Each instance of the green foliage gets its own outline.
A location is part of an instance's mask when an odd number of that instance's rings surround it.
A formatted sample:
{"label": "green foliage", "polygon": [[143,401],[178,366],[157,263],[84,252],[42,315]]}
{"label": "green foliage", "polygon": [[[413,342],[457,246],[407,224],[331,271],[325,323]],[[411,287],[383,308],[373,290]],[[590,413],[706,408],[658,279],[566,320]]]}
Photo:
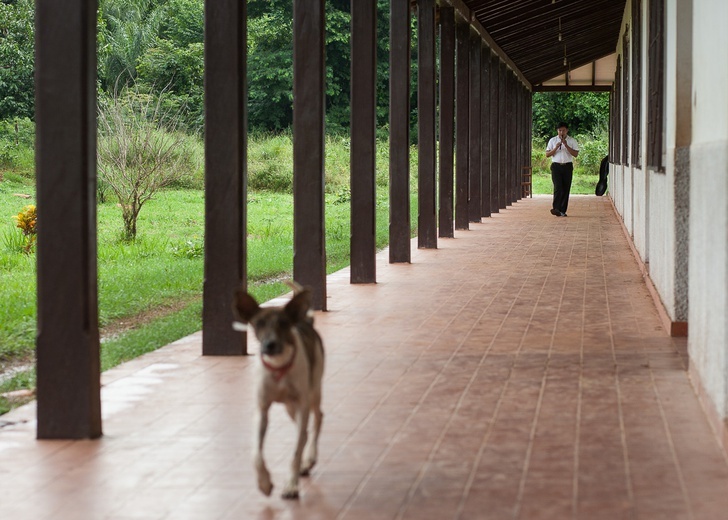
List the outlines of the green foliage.
{"label": "green foliage", "polygon": [[[35,125],[29,118],[14,118],[11,120],[0,121],[0,168],[14,171],[19,174],[31,178],[34,167],[34,155]],[[2,180],[2,175],[0,172],[0,180]]]}
{"label": "green foliage", "polygon": [[253,190],[260,190],[287,193],[292,193],[293,165],[293,146],[291,134],[267,135],[255,135],[250,137],[248,143],[248,189]]}
{"label": "green foliage", "polygon": [[0,2],[0,65],[0,112],[0,120],[16,117],[27,118],[34,118],[34,4],[32,0],[18,0],[13,2]]}
{"label": "green foliage", "polygon": [[162,97],[162,107],[166,112],[178,114],[178,126],[188,132],[201,134],[204,128],[204,92],[203,87],[204,65],[204,49],[202,43],[192,43],[184,47],[178,47],[170,40],[156,39],[153,45],[138,60],[137,88]]}
{"label": "green foliage", "polygon": [[192,45],[203,43],[204,33],[204,4],[203,0],[170,0],[166,3],[165,16],[159,25],[160,36],[173,42],[177,47],[182,48]]}
{"label": "green foliage", "polygon": [[5,251],[9,253],[19,254],[25,252],[26,239],[21,230],[14,228],[3,230],[2,237],[2,241]]}
{"label": "green foliage", "polygon": [[248,4],[248,63],[249,127],[254,130],[277,131],[290,127],[292,120],[293,59],[292,50],[293,26],[292,28],[293,4],[290,0],[251,0]]}
{"label": "green foliage", "polygon": [[[110,94],[131,85],[149,93],[165,92],[165,105],[180,109],[182,127],[191,132],[202,132],[204,123],[203,68],[204,0],[100,0],[97,19],[98,31],[98,77],[100,93]],[[276,132],[290,128],[293,117],[293,51],[293,3],[289,0],[249,0],[248,5],[248,66],[249,126],[252,130]],[[326,51],[326,128],[330,134],[347,134],[350,122],[350,0],[326,0]],[[4,61],[24,63],[23,73],[16,78],[12,70],[15,91],[23,100],[1,95],[0,100],[10,104],[5,115],[0,102],[0,119],[17,115],[33,117],[33,12],[31,0],[19,0],[13,4],[0,3],[22,30],[17,30],[19,45],[0,47],[0,56],[14,52],[18,57],[7,57]],[[385,129],[388,121],[389,5],[388,0],[378,0],[377,39],[377,126]],[[416,143],[416,24],[413,16],[412,27],[413,58],[411,80],[411,141]],[[4,94],[2,76],[6,69],[0,69],[0,94]]]}
{"label": "green foliage", "polygon": [[555,92],[535,92],[533,96],[533,132],[534,138],[546,139],[555,135],[558,123],[562,121],[567,123],[571,135],[600,133],[607,128],[609,112],[609,93],[577,93]]}
{"label": "green foliage", "polygon": [[[293,146],[291,134],[268,135],[264,134],[252,134],[248,142],[248,189],[287,193],[291,193],[293,185]],[[327,135],[325,145],[325,193],[344,197],[349,188],[350,180],[350,137],[343,135]],[[376,145],[376,185],[384,189],[388,186],[389,166],[388,143],[387,139],[378,139]],[[416,149],[409,152],[416,172]]]}
{"label": "green foliage", "polygon": [[575,137],[580,146],[580,151],[576,159],[578,168],[589,174],[598,175],[600,166],[602,160],[608,153],[608,136],[606,132],[601,135],[594,135],[584,134]]}
{"label": "green foliage", "polygon": [[327,133],[347,133],[350,123],[350,105],[351,52],[350,45],[351,19],[349,2],[338,2],[330,0],[327,3],[326,21],[327,27],[325,39],[326,53],[325,63],[326,69],[326,119]]}
{"label": "green foliage", "polygon": [[98,11],[98,74],[101,87],[108,92],[112,92],[134,82],[137,76],[137,67],[139,59],[156,41],[161,24],[167,14],[160,0],[100,0]]}
{"label": "green foliage", "polygon": [[139,59],[137,69],[140,81],[148,85],[161,86],[167,91],[179,94],[193,93],[201,97],[204,69],[204,51],[202,43],[193,43],[185,47],[177,47],[172,40],[155,39],[153,44]]}
{"label": "green foliage", "polygon": [[131,90],[125,90],[121,95],[99,101],[98,168],[102,186],[113,192],[121,207],[124,224],[124,239],[135,240],[137,232],[137,220],[142,207],[160,190],[192,175],[195,168],[196,158],[185,145],[187,137],[179,131],[179,115],[166,112],[162,105],[162,98],[147,95]]}
{"label": "green foliage", "polygon": [[172,253],[176,256],[182,258],[194,259],[197,258],[203,258],[204,254],[204,245],[202,241],[198,239],[196,240],[186,240],[183,244],[172,247]]}
{"label": "green foliage", "polygon": [[[262,131],[277,131],[289,128],[292,123],[292,96],[293,74],[292,37],[292,2],[288,0],[250,0],[248,4],[248,16],[249,122],[251,129]],[[333,134],[347,134],[350,122],[350,44],[351,20],[349,0],[327,0],[326,5],[325,63],[326,67],[326,132]],[[386,126],[388,120],[389,34],[389,1],[378,0],[377,37],[377,126]],[[412,112],[415,113],[415,88],[412,92]],[[417,78],[413,73],[413,85]]]}

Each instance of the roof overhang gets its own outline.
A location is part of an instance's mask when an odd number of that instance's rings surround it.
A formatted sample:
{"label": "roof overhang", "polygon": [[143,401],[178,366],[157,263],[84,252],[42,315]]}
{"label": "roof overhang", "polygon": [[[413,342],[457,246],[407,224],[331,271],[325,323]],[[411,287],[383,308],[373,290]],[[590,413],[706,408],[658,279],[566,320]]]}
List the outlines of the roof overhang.
{"label": "roof overhang", "polygon": [[598,91],[609,90],[613,81],[616,68],[615,53],[623,19],[626,0],[439,0],[440,5],[450,5],[482,35],[484,39],[526,86],[533,91],[564,90]]}
{"label": "roof overhang", "polygon": [[611,90],[615,75],[617,56],[615,52],[609,55],[593,61],[576,69],[568,71],[558,76],[544,82],[540,85],[534,86],[533,91],[607,91]]}

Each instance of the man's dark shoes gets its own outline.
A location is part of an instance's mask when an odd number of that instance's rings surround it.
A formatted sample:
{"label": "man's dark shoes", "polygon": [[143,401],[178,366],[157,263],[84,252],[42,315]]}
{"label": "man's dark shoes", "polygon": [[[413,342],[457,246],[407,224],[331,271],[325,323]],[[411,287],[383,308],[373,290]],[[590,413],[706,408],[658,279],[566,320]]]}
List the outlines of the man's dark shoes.
{"label": "man's dark shoes", "polygon": [[555,209],[551,209],[550,211],[552,215],[557,216],[557,217],[560,216],[564,215],[564,214]]}
{"label": "man's dark shoes", "polygon": [[567,217],[567,214],[564,212],[560,212],[560,215],[559,216],[563,217]]}

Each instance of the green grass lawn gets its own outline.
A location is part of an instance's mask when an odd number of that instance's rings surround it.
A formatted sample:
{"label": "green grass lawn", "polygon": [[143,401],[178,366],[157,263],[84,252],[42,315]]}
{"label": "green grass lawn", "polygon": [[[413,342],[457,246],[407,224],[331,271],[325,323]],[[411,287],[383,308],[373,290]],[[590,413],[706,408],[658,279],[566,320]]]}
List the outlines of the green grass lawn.
{"label": "green grass lawn", "polygon": [[[599,179],[598,174],[589,174],[576,171],[573,176],[572,185],[570,194],[587,194],[594,195],[596,186]],[[532,178],[533,194],[553,194],[553,184],[551,178],[551,174],[549,170],[543,170],[539,169],[534,171]]]}
{"label": "green grass lawn", "polygon": [[[102,370],[107,369],[201,329],[201,297],[203,276],[204,193],[200,190],[176,189],[162,191],[142,209],[138,223],[138,238],[132,242],[121,241],[122,224],[120,210],[114,202],[98,205],[99,316],[102,336]],[[281,280],[292,276],[293,203],[291,194],[260,191],[248,194],[248,280],[250,292],[262,302],[289,291]],[[0,244],[0,276],[2,280],[0,310],[4,318],[0,323],[0,364],[32,363],[36,330],[36,273],[35,256],[12,251],[8,246],[10,239],[4,238]],[[344,195],[326,194],[326,222],[327,272],[332,272],[349,265],[350,203]],[[32,184],[5,180],[0,185],[0,237],[14,237],[18,232],[11,217],[29,204],[35,204],[35,197],[21,198],[15,194],[35,195]],[[388,240],[388,201],[386,192],[378,188],[377,207],[377,248],[385,247]],[[27,370],[0,384],[0,393],[34,387],[34,374]],[[0,397],[0,414],[13,406]],[[416,226],[416,196],[412,195],[413,226]]]}

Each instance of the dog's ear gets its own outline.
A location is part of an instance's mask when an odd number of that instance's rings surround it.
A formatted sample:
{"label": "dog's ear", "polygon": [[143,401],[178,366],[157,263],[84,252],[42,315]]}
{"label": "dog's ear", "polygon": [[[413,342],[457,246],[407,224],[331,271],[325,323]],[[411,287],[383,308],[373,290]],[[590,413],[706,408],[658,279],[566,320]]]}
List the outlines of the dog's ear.
{"label": "dog's ear", "polygon": [[233,306],[234,312],[241,321],[248,324],[252,318],[260,311],[260,307],[254,298],[241,288],[238,288],[236,292]]}
{"label": "dog's ear", "polygon": [[286,314],[293,323],[301,323],[309,320],[308,314],[311,307],[311,292],[307,289],[302,289],[301,291],[294,295],[292,299],[286,304],[285,309]]}

